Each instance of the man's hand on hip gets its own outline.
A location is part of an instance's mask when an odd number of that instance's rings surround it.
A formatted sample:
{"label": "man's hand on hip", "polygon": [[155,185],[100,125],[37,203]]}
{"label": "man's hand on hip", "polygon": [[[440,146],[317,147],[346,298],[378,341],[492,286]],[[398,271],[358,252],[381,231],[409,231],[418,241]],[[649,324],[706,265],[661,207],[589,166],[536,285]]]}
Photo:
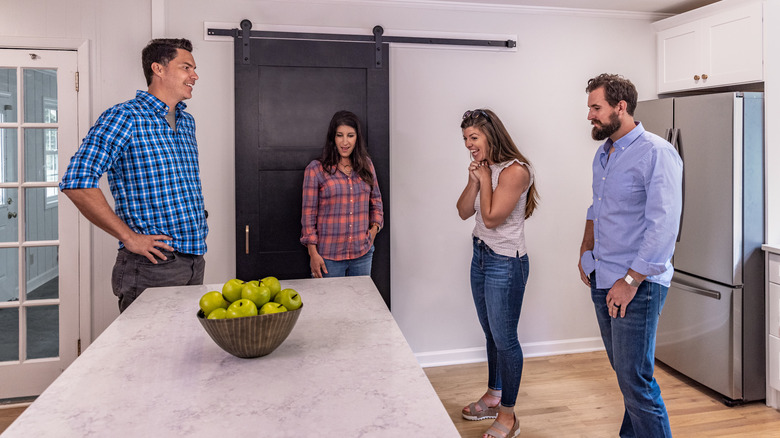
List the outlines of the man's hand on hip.
{"label": "man's hand on hip", "polygon": [[163,242],[166,240],[171,240],[171,237],[163,235],[146,235],[134,233],[134,234],[131,238],[122,241],[125,247],[132,252],[144,256],[154,264],[158,264],[155,256],[163,260],[167,260],[167,259],[158,248],[161,248],[168,251],[174,251],[174,248]]}

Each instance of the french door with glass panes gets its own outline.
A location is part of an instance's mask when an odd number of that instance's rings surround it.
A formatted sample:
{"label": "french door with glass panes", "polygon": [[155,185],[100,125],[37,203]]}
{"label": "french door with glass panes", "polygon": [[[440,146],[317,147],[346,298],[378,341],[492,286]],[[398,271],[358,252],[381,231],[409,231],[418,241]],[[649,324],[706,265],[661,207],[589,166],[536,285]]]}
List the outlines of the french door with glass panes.
{"label": "french door with glass panes", "polygon": [[77,132],[77,95],[76,86],[77,52],[69,51],[0,49],[0,383],[0,400],[39,395],[77,357],[79,332],[78,243],[78,213],[71,203],[63,202],[57,186],[60,176],[78,145]]}

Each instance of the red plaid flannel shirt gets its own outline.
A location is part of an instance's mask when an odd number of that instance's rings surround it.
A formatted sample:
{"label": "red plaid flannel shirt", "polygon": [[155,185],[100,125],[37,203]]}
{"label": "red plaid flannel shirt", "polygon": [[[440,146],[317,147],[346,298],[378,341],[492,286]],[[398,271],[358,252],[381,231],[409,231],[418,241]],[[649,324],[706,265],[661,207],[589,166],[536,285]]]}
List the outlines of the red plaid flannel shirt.
{"label": "red plaid flannel shirt", "polygon": [[383,204],[373,164],[369,162],[375,185],[370,186],[353,171],[349,177],[338,170],[333,173],[327,172],[318,160],[314,160],[305,168],[302,202],[302,234],[300,240],[303,245],[315,244],[319,253],[323,258],[337,261],[354,259],[365,255],[370,248],[371,243],[369,229],[374,222],[383,228]]}

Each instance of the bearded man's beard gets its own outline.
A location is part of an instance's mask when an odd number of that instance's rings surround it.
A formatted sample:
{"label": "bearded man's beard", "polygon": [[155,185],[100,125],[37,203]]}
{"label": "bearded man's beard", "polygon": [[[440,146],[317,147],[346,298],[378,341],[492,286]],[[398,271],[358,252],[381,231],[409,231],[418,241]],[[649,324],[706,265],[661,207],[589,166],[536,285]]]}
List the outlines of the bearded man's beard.
{"label": "bearded man's beard", "polygon": [[604,140],[609,137],[617,131],[621,127],[621,123],[618,117],[617,113],[610,114],[609,123],[598,126],[594,125],[592,129],[591,135],[594,140],[600,141]]}

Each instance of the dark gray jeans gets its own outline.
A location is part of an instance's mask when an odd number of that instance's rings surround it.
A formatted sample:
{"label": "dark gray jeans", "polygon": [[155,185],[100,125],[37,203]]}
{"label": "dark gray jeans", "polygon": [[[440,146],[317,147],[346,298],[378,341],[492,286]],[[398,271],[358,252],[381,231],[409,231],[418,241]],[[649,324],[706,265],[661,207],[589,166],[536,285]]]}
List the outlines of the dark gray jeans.
{"label": "dark gray jeans", "polygon": [[119,309],[121,314],[145,289],[152,287],[159,287],[203,284],[205,261],[203,255],[195,255],[161,250],[168,260],[157,259],[157,264],[154,264],[145,257],[131,252],[125,248],[120,248],[118,253],[112,275],[112,290],[119,300]]}

